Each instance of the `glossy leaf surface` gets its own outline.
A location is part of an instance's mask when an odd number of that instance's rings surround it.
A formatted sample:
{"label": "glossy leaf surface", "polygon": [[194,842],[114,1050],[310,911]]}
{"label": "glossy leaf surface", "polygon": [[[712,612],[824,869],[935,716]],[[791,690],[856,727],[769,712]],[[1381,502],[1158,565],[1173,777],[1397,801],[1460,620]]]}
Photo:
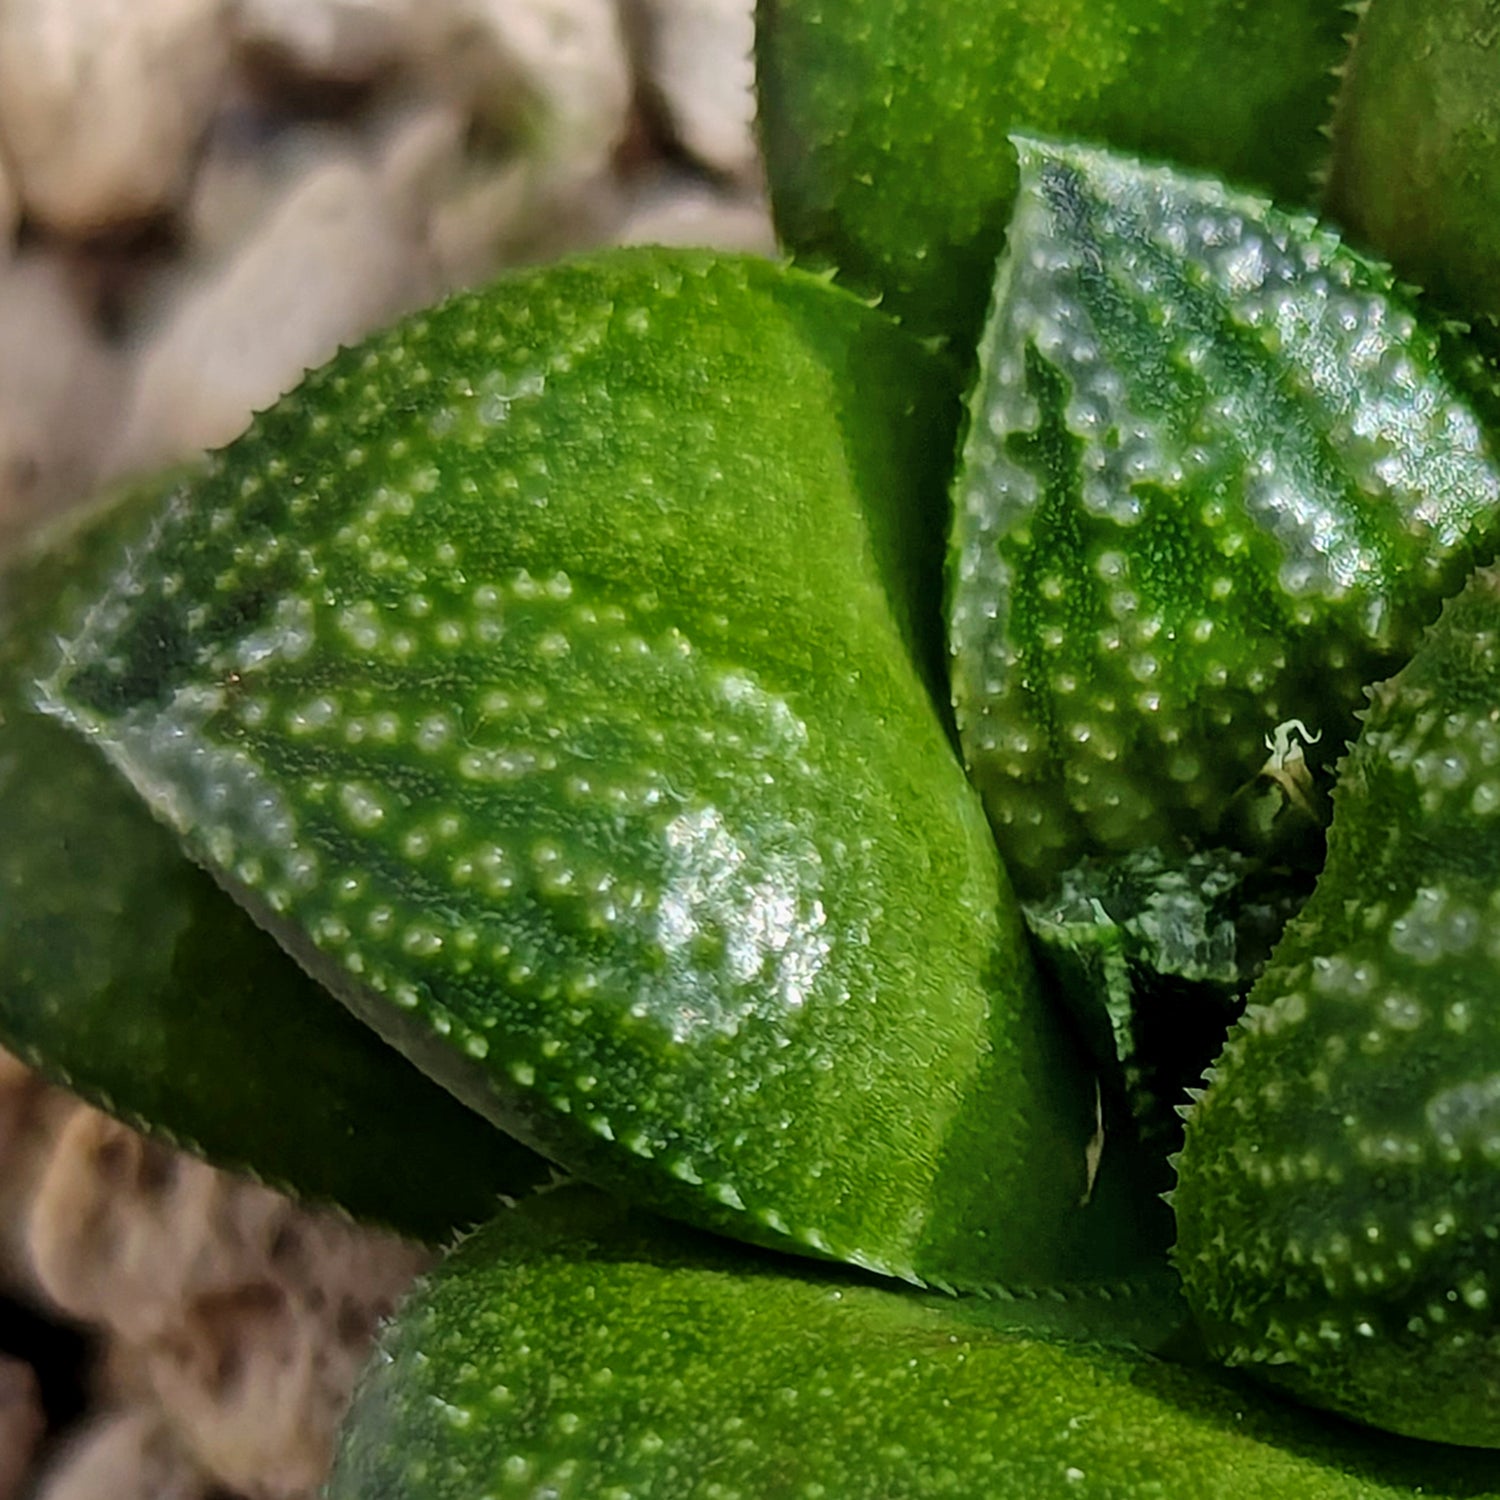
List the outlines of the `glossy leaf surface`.
{"label": "glossy leaf surface", "polygon": [[0,981],[0,1044],[118,1117],[297,1194],[435,1241],[491,1215],[500,1193],[519,1194],[549,1177],[548,1165],[437,1087],[324,993],[195,865],[96,751],[32,707],[33,677],[50,664],[55,636],[70,627],[168,486],[150,485],[18,558],[0,578]]}
{"label": "glossy leaf surface", "polygon": [[457,1094],[562,1163],[670,1212],[750,1238],[939,1281],[1047,1278],[1068,1258],[1111,1256],[1116,1223],[1085,1232],[1095,1089],[1042,1000],[984,820],[929,696],[927,620],[933,620],[950,420],[941,369],[888,321],[817,280],[753,261],[640,251],[556,268],[453,301],[341,357],[257,423],[204,480],[173,502],[71,644],[51,696],[319,976]]}
{"label": "glossy leaf surface", "polygon": [[1201,178],[1085,147],[1023,142],[1023,181],[982,358],[955,495],[949,614],[955,702],[966,756],[1019,887],[1042,891],[1082,854],[1238,837],[1224,822],[1240,790],[1269,764],[1311,807],[1323,795],[1320,780],[1352,735],[1363,688],[1405,662],[1442,601],[1495,546],[1500,478],[1492,443],[1448,371],[1448,350],[1396,294],[1388,268],[1355,255],[1316,222]]}
{"label": "glossy leaf surface", "polygon": [[1109,1298],[1062,1293],[1039,1299],[992,1301],[894,1293],[845,1275],[797,1276],[789,1264],[674,1230],[567,1188],[506,1215],[471,1239],[415,1293],[386,1332],[346,1425],[329,1500],[551,1497],[555,1500],[764,1500],[795,1495],[853,1500],[953,1500],[1021,1496],[1044,1500],[1186,1500],[1233,1495],[1248,1500],[1386,1500],[1499,1494],[1490,1457],[1405,1443],[1309,1416],[1207,1368],[1165,1364],[1140,1351],[1170,1334],[1181,1305],[1168,1286],[1121,1287]]}

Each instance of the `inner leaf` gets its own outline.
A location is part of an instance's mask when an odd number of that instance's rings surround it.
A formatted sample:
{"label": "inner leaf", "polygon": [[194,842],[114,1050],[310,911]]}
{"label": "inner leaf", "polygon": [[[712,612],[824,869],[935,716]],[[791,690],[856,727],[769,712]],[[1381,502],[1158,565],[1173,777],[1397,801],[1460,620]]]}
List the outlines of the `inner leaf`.
{"label": "inner leaf", "polygon": [[[1442,600],[1494,546],[1500,478],[1492,444],[1448,370],[1455,359],[1396,292],[1389,269],[1355,254],[1313,219],[1204,179],[1090,148],[1022,140],[1020,193],[985,342],[955,494],[949,613],[954,695],[965,753],[1018,885],[1040,895],[1078,857],[1182,841],[1199,848],[1226,841],[1260,849],[1277,838],[1230,814],[1293,720],[1314,791],[1353,733],[1363,687],[1405,661]],[[1292,844],[1318,834],[1291,818]]]}

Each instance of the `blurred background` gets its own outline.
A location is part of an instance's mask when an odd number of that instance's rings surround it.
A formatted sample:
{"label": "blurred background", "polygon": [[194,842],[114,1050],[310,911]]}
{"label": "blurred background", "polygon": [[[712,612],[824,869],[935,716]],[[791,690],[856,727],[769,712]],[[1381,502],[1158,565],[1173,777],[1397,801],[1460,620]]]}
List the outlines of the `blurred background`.
{"label": "blurred background", "polygon": [[[0,0],[0,547],[104,485],[226,443],[311,366],[403,313],[512,267],[607,243],[701,244],[772,254],[753,131],[751,0]],[[53,1089],[0,1052],[0,1500],[286,1500],[315,1494],[330,1457],[332,1436],[374,1328],[426,1260],[421,1248],[309,1210],[145,1140]]]}

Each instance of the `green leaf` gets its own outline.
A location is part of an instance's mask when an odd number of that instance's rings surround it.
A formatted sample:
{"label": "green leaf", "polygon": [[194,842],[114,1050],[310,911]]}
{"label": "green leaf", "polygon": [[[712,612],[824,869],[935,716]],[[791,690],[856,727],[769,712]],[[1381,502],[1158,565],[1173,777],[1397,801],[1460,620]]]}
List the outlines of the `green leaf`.
{"label": "green leaf", "polygon": [[1463,316],[1484,321],[1493,348],[1500,311],[1500,159],[1495,147],[1500,128],[1500,23],[1493,0],[1381,0],[1364,10],[1338,99],[1326,208],[1355,238],[1376,248],[1438,301]]}
{"label": "green leaf", "polygon": [[632,251],[551,269],[460,298],[341,356],[271,412],[170,506],[71,644],[50,695],[322,980],[462,1098],[568,1167],[664,1210],[748,1238],[936,1281],[1048,1278],[1069,1257],[1108,1258],[1127,1227],[1078,1206],[1088,1194],[1095,1088],[1042,1001],[987,829],[931,699],[920,620],[935,620],[944,456],[952,449],[948,373],[889,322],[817,280],[754,260]]}
{"label": "green leaf", "polygon": [[1500,1283],[1495,1248],[1500,1232],[1500,1019],[1495,1002],[1496,955],[1500,952],[1500,572],[1483,569],[1451,605],[1406,669],[1376,690],[1363,730],[1340,775],[1326,868],[1307,907],[1288,929],[1189,1122],[1174,1201],[1180,1229],[1179,1263],[1205,1331],[1226,1358],[1319,1404],[1401,1432],[1500,1448]]}
{"label": "green leaf", "polygon": [[1385,1500],[1396,1497],[1474,1497],[1499,1494],[1492,1458],[1389,1439],[1309,1416],[1211,1370],[1163,1363],[1142,1352],[1171,1331],[1181,1304],[1166,1285],[1119,1287],[1111,1297],[1070,1295],[992,1302],[891,1292],[847,1276],[796,1277],[785,1263],[672,1230],[577,1190],[562,1189],[506,1214],[465,1243],[409,1300],[385,1333],[346,1422],[329,1500],[465,1500],[546,1495],[556,1500],[835,1500],[964,1500],[1012,1496],[1038,1500],[1186,1500],[1232,1495],[1245,1500]]}
{"label": "green leaf", "polygon": [[1252,853],[1267,845],[1241,827],[1242,789],[1263,771],[1276,775],[1290,801],[1269,843],[1318,848],[1320,783],[1352,733],[1364,686],[1401,666],[1441,604],[1500,536],[1500,471],[1491,441],[1448,372],[1449,350],[1396,294],[1388,268],[1354,254],[1314,221],[1203,179],[1082,146],[1021,142],[1023,178],[956,483],[949,608],[955,703],[966,756],[1019,888],[1041,894],[1079,856],[1185,840],[1196,847],[1241,840]]}
{"label": "green leaf", "polygon": [[169,483],[141,486],[14,560],[0,579],[0,920],[0,1043],[56,1080],[127,1121],[309,1199],[338,1203],[355,1214],[434,1241],[490,1216],[500,1193],[519,1194],[549,1177],[547,1164],[436,1087],[322,992],[180,851],[175,840],[94,750],[32,707],[32,679],[91,592],[98,588]]}
{"label": "green leaf", "polygon": [[835,267],[848,287],[875,296],[919,334],[945,336],[965,359],[975,340],[1018,181],[1011,132],[1029,130],[1086,138],[1243,179],[1294,203],[1307,200],[1327,147],[1321,133],[1350,20],[1340,0],[891,0],[759,0],[757,36],[760,122],[777,225],[785,243],[806,263]]}

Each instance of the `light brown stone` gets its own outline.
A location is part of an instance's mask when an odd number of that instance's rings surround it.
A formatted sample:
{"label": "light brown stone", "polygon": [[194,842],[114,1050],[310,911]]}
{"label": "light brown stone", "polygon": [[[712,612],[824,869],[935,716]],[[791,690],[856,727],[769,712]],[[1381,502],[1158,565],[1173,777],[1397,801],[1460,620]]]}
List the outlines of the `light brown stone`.
{"label": "light brown stone", "polygon": [[201,266],[184,278],[159,324],[143,337],[124,433],[110,465],[115,472],[148,470],[230,441],[246,426],[253,412],[265,408],[345,345],[431,299],[436,287],[421,223],[414,220],[410,204],[387,190],[376,169],[357,152],[331,145],[310,159],[233,253],[221,261]]}
{"label": "light brown stone", "polygon": [[303,1209],[267,1189],[147,1141],[95,1111],[81,1107],[63,1134],[32,1204],[29,1240],[39,1282],[52,1302],[71,1316],[98,1325],[128,1349],[114,1361],[125,1387],[147,1392],[183,1451],[218,1484],[254,1500],[289,1500],[316,1490],[330,1461],[334,1436],[379,1320],[389,1315],[411,1279],[429,1260],[425,1250],[390,1235],[363,1229],[332,1213]]}
{"label": "light brown stone", "polygon": [[4,158],[0,154],[0,265],[9,257],[13,250],[20,219],[20,202],[13,176]]}
{"label": "light brown stone", "polygon": [[454,101],[497,134],[514,134],[519,152],[574,183],[593,180],[606,171],[627,129],[633,88],[625,38],[615,0],[446,0],[443,24],[434,26],[427,71],[428,87]]}
{"label": "light brown stone", "polygon": [[234,39],[243,46],[267,49],[282,56],[296,69],[307,76],[342,83],[363,83],[398,65],[412,50],[420,25],[416,0],[234,0],[231,16]]}
{"label": "light brown stone", "polygon": [[48,1085],[13,1056],[0,1049],[0,1288],[31,1295],[37,1290],[25,1241],[25,1228],[33,1194],[62,1129],[76,1107],[75,1099]]}
{"label": "light brown stone", "polygon": [[14,170],[23,204],[39,221],[63,233],[86,236],[160,213],[177,203],[189,176],[193,155],[221,86],[228,55],[220,0],[12,0],[0,7],[0,142]]}
{"label": "light brown stone", "polygon": [[0,1500],[18,1500],[33,1453],[44,1429],[44,1420],[35,1379],[29,1367],[16,1360],[0,1357]]}
{"label": "light brown stone", "polygon": [[719,172],[744,180],[755,177],[759,152],[754,131],[754,0],[633,0],[641,14],[646,70],[682,146],[697,160]]}
{"label": "light brown stone", "polygon": [[118,362],[91,324],[61,263],[37,252],[0,262],[0,440],[0,540],[49,511],[86,495],[97,477],[104,451],[118,419],[123,375]]}
{"label": "light brown stone", "polygon": [[51,1462],[36,1491],[35,1500],[205,1500],[213,1488],[211,1480],[191,1460],[160,1415],[147,1409],[102,1414],[77,1433]]}
{"label": "light brown stone", "polygon": [[708,246],[728,251],[774,256],[778,250],[767,203],[757,195],[720,191],[681,173],[661,172],[638,187],[617,232],[618,243],[684,246]]}

